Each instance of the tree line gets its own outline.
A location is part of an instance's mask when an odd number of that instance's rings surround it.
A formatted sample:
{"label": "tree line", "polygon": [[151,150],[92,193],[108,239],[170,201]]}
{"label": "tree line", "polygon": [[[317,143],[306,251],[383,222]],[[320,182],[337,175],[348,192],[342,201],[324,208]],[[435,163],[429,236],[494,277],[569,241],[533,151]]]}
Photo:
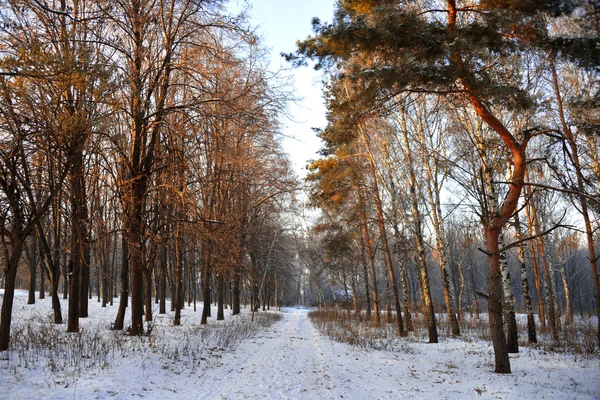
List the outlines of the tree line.
{"label": "tree line", "polygon": [[[573,298],[577,297],[579,310],[593,308],[600,318],[600,283],[597,269],[600,207],[600,179],[598,119],[599,14],[597,1],[437,1],[339,0],[332,23],[313,20],[314,34],[298,44],[297,51],[286,56],[299,67],[311,60],[325,73],[328,126],[319,133],[325,144],[320,157],[309,165],[310,201],[323,212],[315,239],[327,250],[322,254],[307,252],[314,259],[312,273],[320,300],[337,293],[330,281],[341,282],[342,297],[380,324],[384,292],[389,316],[393,304],[397,317],[397,333],[402,336],[413,329],[412,313],[421,310],[426,317],[429,343],[438,343],[437,311],[448,314],[452,335],[460,335],[459,322],[467,308],[477,313],[479,300],[486,302],[497,373],[510,373],[509,353],[518,352],[518,335],[514,304],[517,290],[528,319],[528,341],[537,342],[535,318],[558,341],[561,324],[573,321]],[[436,284],[432,286],[432,264],[437,263]],[[600,347],[600,326],[596,326],[597,343]],[[487,262],[487,271],[477,267]]]}
{"label": "tree line", "polygon": [[[298,184],[280,144],[279,119],[292,95],[287,84],[278,74],[267,69],[266,53],[243,12],[231,14],[222,1],[168,0],[55,1],[13,0],[0,3],[0,234],[2,249],[4,290],[0,326],[0,351],[9,349],[11,316],[17,271],[24,261],[29,267],[30,303],[35,302],[36,279],[41,298],[49,287],[55,324],[64,322],[59,296],[60,282],[67,302],[67,332],[79,332],[79,319],[87,317],[90,297],[95,292],[104,307],[119,295],[119,310],[112,327],[136,335],[144,334],[144,322],[152,321],[155,302],[161,314],[166,312],[166,299],[170,297],[175,326],[181,324],[181,308],[201,298],[204,304],[200,321],[206,324],[212,300],[218,302],[218,319],[224,319],[224,310],[229,304],[233,314],[240,314],[240,304],[249,302],[253,310],[287,301],[295,287],[292,238],[287,229],[286,215]],[[126,308],[131,310],[131,321],[125,321]]]}

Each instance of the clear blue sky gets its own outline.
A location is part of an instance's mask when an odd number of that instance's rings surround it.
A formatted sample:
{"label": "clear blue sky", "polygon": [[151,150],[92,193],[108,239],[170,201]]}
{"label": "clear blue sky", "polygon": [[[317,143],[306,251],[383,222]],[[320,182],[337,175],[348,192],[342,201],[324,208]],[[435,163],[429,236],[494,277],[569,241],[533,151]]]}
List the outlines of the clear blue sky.
{"label": "clear blue sky", "polygon": [[[311,34],[311,21],[313,17],[317,17],[324,21],[330,21],[333,14],[334,0],[250,0],[251,7],[250,14],[252,23],[257,26],[264,45],[272,50],[271,68],[277,70],[281,67],[290,67],[279,55],[283,53],[293,52],[296,47],[296,41],[304,39]],[[283,133],[296,139],[284,139],[284,146],[294,165],[296,173],[301,177],[305,176],[304,168],[308,159],[316,158],[316,152],[320,147],[320,141],[315,135],[311,128],[316,127],[325,127],[325,109],[321,95],[320,74],[308,67],[292,70],[288,73],[294,76],[295,84],[295,96],[304,99],[297,104],[290,105],[290,110],[293,120],[286,119],[282,121],[285,125]]]}

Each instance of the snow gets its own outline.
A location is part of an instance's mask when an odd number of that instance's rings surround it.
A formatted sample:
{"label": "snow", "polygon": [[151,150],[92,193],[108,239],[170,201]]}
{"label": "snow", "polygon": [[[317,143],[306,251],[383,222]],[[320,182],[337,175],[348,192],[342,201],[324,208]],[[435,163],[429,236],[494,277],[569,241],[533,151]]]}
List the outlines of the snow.
{"label": "snow", "polygon": [[[122,399],[139,398],[169,400],[200,399],[456,399],[472,398],[493,399],[600,399],[600,361],[599,357],[585,358],[576,355],[550,353],[524,347],[519,354],[511,355],[512,375],[493,374],[493,355],[490,343],[474,340],[444,339],[438,344],[429,344],[401,339],[395,350],[366,350],[333,341],[319,333],[310,322],[307,308],[288,308],[279,313],[283,318],[270,327],[258,329],[259,319],[252,323],[246,309],[241,317],[233,317],[227,310],[225,322],[211,319],[208,326],[199,326],[200,313],[189,307],[182,311],[182,327],[171,327],[172,315],[157,316],[150,337],[130,337],[107,329],[116,314],[118,304],[102,309],[95,300],[90,302],[90,318],[81,320],[84,334],[65,334],[66,325],[57,326],[50,323],[50,299],[40,300],[33,306],[26,305],[27,297],[21,292],[15,297],[14,318],[15,332],[33,324],[53,340],[64,341],[64,347],[58,346],[61,354],[71,352],[71,358],[31,347],[26,351],[0,354],[0,399]],[[76,351],[80,337],[85,337],[94,346]],[[87,357],[73,360],[78,354]]]}

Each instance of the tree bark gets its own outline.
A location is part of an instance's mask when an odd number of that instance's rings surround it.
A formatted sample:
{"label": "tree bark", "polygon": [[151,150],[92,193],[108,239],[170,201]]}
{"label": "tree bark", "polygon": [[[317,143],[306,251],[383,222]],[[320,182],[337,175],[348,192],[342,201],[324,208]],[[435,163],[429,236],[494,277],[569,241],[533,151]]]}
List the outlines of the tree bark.
{"label": "tree bark", "polygon": [[217,299],[218,303],[217,314],[217,320],[224,320],[224,278],[222,274],[218,274],[216,277],[217,283]]}
{"label": "tree bark", "polygon": [[[532,302],[529,290],[529,285],[525,260],[525,243],[518,244],[518,259],[520,267],[522,288],[527,319],[528,343],[537,343],[537,338],[535,320],[534,318]],[[518,241],[522,240],[522,231],[518,213],[514,216],[515,234],[515,239]]]}
{"label": "tree bark", "polygon": [[[210,287],[210,260],[211,256],[210,251],[208,248],[210,246],[206,241],[202,249],[203,256],[202,271],[203,299],[203,309],[201,319],[201,324],[207,324],[207,320],[210,315],[211,300]],[[252,302],[252,308],[254,305]]]}
{"label": "tree bark", "polygon": [[566,307],[565,314],[565,325],[569,325],[572,321],[572,310],[571,303],[572,305],[572,300],[564,266],[564,263],[561,262],[559,267],[564,291]]}
{"label": "tree bark", "polygon": [[39,272],[40,270],[39,279],[39,299],[45,299],[45,287],[46,283],[45,281],[46,275],[45,277],[46,272],[45,267],[43,262],[42,260],[39,264]]}
{"label": "tree bark", "polygon": [[[145,309],[144,316],[144,321],[149,322],[153,320],[153,313],[152,290],[152,281],[153,269],[152,267],[153,263],[149,262],[146,267],[144,271],[144,305]],[[155,258],[156,251],[152,251],[151,254],[150,260],[154,260]]]}
{"label": "tree bark", "polygon": [[[15,282],[19,263],[22,251],[22,242],[19,240],[15,242],[14,237],[11,245],[12,247],[10,256],[6,250],[5,253],[6,257],[4,271],[5,283],[4,292],[0,314],[0,351],[5,351],[9,349],[10,337],[10,328],[12,320],[12,315],[15,287]],[[13,227],[13,229],[19,229],[14,227]]]}
{"label": "tree bark", "polygon": [[240,308],[240,277],[238,272],[234,271],[232,283],[232,315],[239,315],[241,311]]}
{"label": "tree bark", "polygon": [[[519,353],[518,344],[518,332],[514,307],[514,301],[510,273],[507,260],[506,252],[502,251],[499,259],[502,277],[503,297],[504,297],[503,304],[507,321],[505,321],[507,326],[507,351],[510,353]],[[499,245],[503,247],[505,245],[503,233],[501,233],[499,239]]]}
{"label": "tree bark", "polygon": [[486,244],[488,255],[488,271],[489,275],[488,302],[489,321],[495,357],[495,372],[500,373],[510,373],[511,371],[506,339],[503,326],[503,317],[502,302],[503,298],[502,287],[502,282],[500,263],[499,242],[500,228],[494,229],[487,228],[485,232],[486,236]]}
{"label": "tree bark", "polygon": [[159,287],[158,291],[159,303],[159,314],[166,314],[166,303],[167,269],[167,255],[166,238],[164,238],[162,243],[159,246]]}
{"label": "tree bark", "polygon": [[184,304],[183,281],[183,253],[181,231],[177,223],[176,222],[175,231],[175,247],[174,251],[175,259],[175,295],[172,300],[175,304],[175,315],[173,325],[177,326],[181,325],[181,310]]}
{"label": "tree bark", "polygon": [[[105,308],[109,302],[109,270],[108,255],[103,257],[103,258],[99,266],[100,268],[102,293],[101,298],[102,298],[101,307]],[[108,241],[107,242],[107,248],[109,248]],[[113,253],[117,249],[112,249]]]}
{"label": "tree bark", "polygon": [[30,245],[26,250],[26,252],[28,255],[29,279],[28,292],[28,300],[27,304],[30,305],[35,304],[35,294],[36,284],[38,257],[38,252],[37,237],[35,234],[31,236]]}
{"label": "tree bark", "polygon": [[361,229],[361,247],[360,251],[361,257],[361,263],[363,267],[363,271],[365,279],[364,283],[365,285],[365,306],[366,314],[367,318],[371,319],[371,302],[370,295],[369,278],[368,280],[369,273],[367,264],[366,247],[364,239],[364,235]]}
{"label": "tree bark", "polygon": [[121,286],[118,312],[113,327],[114,330],[123,330],[126,310],[128,305],[129,289],[129,247],[126,239],[122,236],[121,245],[121,250],[122,256],[120,274],[120,284]]}

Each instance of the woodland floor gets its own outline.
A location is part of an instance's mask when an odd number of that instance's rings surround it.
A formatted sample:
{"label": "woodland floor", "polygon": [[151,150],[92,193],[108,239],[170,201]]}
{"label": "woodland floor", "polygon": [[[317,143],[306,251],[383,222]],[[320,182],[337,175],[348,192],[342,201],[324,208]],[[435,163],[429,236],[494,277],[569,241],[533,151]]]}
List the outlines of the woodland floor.
{"label": "woodland floor", "polygon": [[132,338],[107,330],[118,307],[100,308],[95,301],[90,303],[90,318],[82,321],[84,334],[75,337],[76,342],[69,342],[63,332],[66,327],[47,324],[49,299],[32,306],[27,306],[23,291],[15,300],[15,329],[26,338],[31,329],[39,329],[65,345],[48,352],[32,345],[22,346],[0,356],[0,399],[178,399],[456,399],[473,398],[496,399],[600,399],[600,358],[551,353],[528,348],[511,357],[513,373],[509,375],[494,375],[491,344],[479,340],[443,338],[440,344],[431,345],[412,339],[400,339],[395,350],[365,350],[333,341],[319,333],[310,322],[307,308],[288,308],[280,312],[283,319],[253,335],[246,332],[251,316],[232,317],[226,311],[226,321],[211,321],[207,327],[198,326],[199,313],[187,307],[183,312],[182,327],[170,327],[171,316],[158,316],[149,337]]}

